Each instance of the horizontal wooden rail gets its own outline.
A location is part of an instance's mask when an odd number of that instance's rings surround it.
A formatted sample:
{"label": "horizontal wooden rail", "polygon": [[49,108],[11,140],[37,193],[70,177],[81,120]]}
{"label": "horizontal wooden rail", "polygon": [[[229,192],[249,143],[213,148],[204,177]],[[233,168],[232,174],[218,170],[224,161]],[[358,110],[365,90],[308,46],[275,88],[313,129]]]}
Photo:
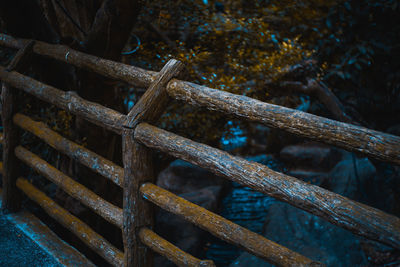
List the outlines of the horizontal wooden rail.
{"label": "horizontal wooden rail", "polygon": [[226,178],[285,202],[321,217],[334,224],[349,230],[354,233],[396,248],[400,250],[400,219],[379,210],[349,199],[314,185],[309,184],[290,176],[276,172],[264,165],[233,156],[225,152],[206,145],[195,142],[142,122],[135,128],[135,139],[147,146],[162,151],[211,171]]}
{"label": "horizontal wooden rail", "polygon": [[[328,119],[304,112],[276,105],[265,103],[245,96],[237,95],[188,82],[175,79],[168,84],[167,89],[170,96],[174,98],[213,110],[216,110],[261,123],[271,127],[278,128],[304,137],[340,147],[350,151],[359,152],[380,160],[400,164],[400,137],[361,127]],[[77,51],[61,45],[55,45],[36,41],[33,48],[34,53],[60,60],[88,70],[94,71],[108,77],[125,81],[138,86],[148,87],[155,78],[157,73],[121,63],[103,59]],[[31,40],[17,39],[5,34],[0,34],[0,45],[19,49]]]}
{"label": "horizontal wooden rail", "polygon": [[116,111],[98,104],[83,99],[73,92],[66,92],[45,84],[14,71],[8,72],[5,68],[0,66],[0,80],[11,86],[22,90],[42,100],[50,103],[56,106],[71,112],[95,124],[106,128],[120,134],[122,129],[122,124],[124,121],[126,116]]}
{"label": "horizontal wooden rail", "polygon": [[123,253],[116,248],[101,236],[95,232],[87,225],[76,217],[60,206],[42,192],[32,185],[30,182],[23,178],[17,178],[17,187],[25,193],[28,197],[39,205],[52,217],[72,232],[88,246],[105,259],[106,261],[115,266],[122,266],[123,260]]}
{"label": "horizontal wooden rail", "polygon": [[67,193],[87,206],[106,220],[122,229],[123,218],[122,215],[122,209],[108,202],[97,195],[93,192],[69,177],[26,149],[20,146],[18,146],[15,151],[16,156],[23,162],[48,179],[53,182]]}
{"label": "horizontal wooden rail", "polygon": [[322,264],[313,261],[299,254],[271,241],[260,235],[250,231],[220,216],[171,193],[151,183],[146,183],[141,186],[140,191],[145,199],[168,211],[181,216],[187,220],[204,229],[216,236],[228,242],[236,245],[255,255],[264,259],[273,264],[280,266],[323,266]]}
{"label": "horizontal wooden rail", "polygon": [[[113,181],[122,187],[124,172],[123,168],[111,162],[89,150],[65,138],[48,128],[47,125],[41,122],[37,122],[22,114],[16,114],[14,117],[14,123],[23,129],[29,131],[40,138],[54,148],[83,163],[88,167],[94,170]],[[212,262],[208,261],[200,260],[181,250],[169,242],[159,236],[149,229],[141,229],[139,233],[141,240],[145,245],[172,261],[179,266],[214,266]],[[1,171],[2,164],[0,161],[0,173]]]}
{"label": "horizontal wooden rail", "polygon": [[123,168],[84,147],[73,142],[63,137],[51,129],[44,123],[35,121],[24,115],[20,114],[16,114],[13,119],[14,123],[23,129],[30,132],[41,139],[55,149],[78,161],[87,167],[91,169],[114,182],[122,188],[124,175]]}
{"label": "horizontal wooden rail", "polygon": [[213,261],[209,260],[202,260],[198,259],[187,253],[181,250],[169,242],[157,235],[156,233],[149,229],[144,227],[145,228],[141,228],[138,234],[140,239],[142,243],[149,247],[156,252],[163,256],[164,256],[174,263],[179,266],[186,267],[215,267]]}
{"label": "horizontal wooden rail", "polygon": [[211,110],[215,110],[234,115],[249,120],[262,123],[268,126],[281,129],[294,134],[343,148],[350,151],[359,152],[367,155],[373,158],[397,164],[400,164],[400,137],[354,125],[325,118],[301,111],[263,102],[241,95],[237,95],[188,82],[176,80],[172,80],[167,86],[167,90],[170,96],[176,99],[189,103],[193,105],[205,107]]}
{"label": "horizontal wooden rail", "polygon": [[[73,65],[80,68],[98,73],[106,77],[124,81],[135,86],[143,87],[147,87],[153,80],[156,72],[146,70],[133,66],[101,58],[74,50],[64,45],[55,45],[39,41],[35,41],[35,44],[33,48],[33,52],[40,55],[56,59]],[[0,34],[0,45],[16,49],[20,49],[31,40],[20,39],[4,34]]]}

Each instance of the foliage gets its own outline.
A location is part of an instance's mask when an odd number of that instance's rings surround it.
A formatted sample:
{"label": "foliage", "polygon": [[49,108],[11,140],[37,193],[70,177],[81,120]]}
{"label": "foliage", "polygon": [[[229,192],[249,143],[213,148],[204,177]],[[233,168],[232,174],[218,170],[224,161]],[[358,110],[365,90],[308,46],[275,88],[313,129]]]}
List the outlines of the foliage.
{"label": "foliage", "polygon": [[[378,79],[370,73],[376,71],[386,77],[391,70],[386,69],[384,74],[377,62],[382,60],[382,55],[387,55],[397,47],[392,42],[398,40],[399,24],[396,19],[399,5],[396,1],[370,0],[356,1],[337,0],[283,1],[233,1],[182,0],[178,1],[149,1],[144,9],[134,32],[141,40],[141,48],[128,59],[134,64],[140,64],[145,68],[160,69],[169,58],[175,57],[186,63],[188,73],[186,79],[206,86],[296,108],[304,102],[304,96],[294,95],[275,87],[282,80],[288,79],[287,73],[293,65],[311,58],[316,59],[314,76],[319,80],[326,82],[342,100],[350,113],[361,120],[356,110],[365,98],[361,97],[355,100],[356,94],[363,96],[359,89],[366,87],[365,93],[372,94],[378,89],[370,86],[372,79]],[[217,144],[220,138],[243,124],[234,120],[232,124],[228,125],[229,120],[219,114],[202,110],[196,110],[189,106],[174,102],[162,120],[162,125],[168,129],[205,142]],[[388,77],[390,85],[384,93],[394,95],[399,93],[399,75]],[[320,105],[312,111],[318,113],[325,109]],[[388,65],[396,67],[398,63],[392,62]],[[388,106],[396,106],[390,100]]]}
{"label": "foliage", "polygon": [[[184,0],[175,2],[169,1],[157,1],[149,3],[145,8],[139,24],[135,31],[143,40],[141,49],[130,59],[136,63],[144,62],[143,67],[158,69],[170,58],[174,57],[184,62],[187,67],[187,75],[186,79],[206,86],[259,99],[265,101],[271,99],[270,91],[265,87],[266,82],[276,81],[282,78],[290,66],[312,56],[312,50],[305,49],[298,36],[287,38],[273,29],[267,19],[267,14],[272,11],[267,8],[260,8],[262,3],[255,1],[256,5],[250,9],[237,6],[238,1],[228,1],[223,4],[213,1],[197,1]],[[188,105],[174,102],[162,120],[162,125],[168,129],[208,143],[216,144],[225,132],[237,128],[237,120],[234,124],[229,124],[225,116],[203,110],[194,109]],[[152,23],[160,31],[155,34],[146,30]]]}

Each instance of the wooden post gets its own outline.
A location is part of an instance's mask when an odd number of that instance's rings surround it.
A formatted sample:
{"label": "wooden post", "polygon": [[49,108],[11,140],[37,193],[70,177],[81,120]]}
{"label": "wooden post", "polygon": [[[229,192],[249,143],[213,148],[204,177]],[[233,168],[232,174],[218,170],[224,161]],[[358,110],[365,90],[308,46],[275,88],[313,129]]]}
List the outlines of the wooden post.
{"label": "wooden post", "polygon": [[[17,94],[16,89],[11,87],[4,83],[2,84],[2,118],[4,135],[3,150],[3,194],[2,199],[3,203],[2,208],[4,212],[14,212],[20,209],[21,201],[21,192],[16,188],[16,183],[19,173],[18,159],[16,157],[14,151],[18,144],[20,139],[20,131],[18,127],[13,124],[13,117],[17,110]],[[24,47],[19,50],[7,68],[8,71],[17,70],[21,71],[25,68],[27,63],[29,60],[34,42],[29,42]]]}
{"label": "wooden post", "polygon": [[124,178],[123,197],[123,214],[124,218],[123,227],[124,255],[124,267],[149,267],[153,265],[151,250],[140,242],[139,232],[142,227],[146,227],[152,229],[154,224],[154,214],[152,204],[146,201],[142,198],[139,190],[141,185],[146,182],[154,182],[154,172],[152,155],[152,151],[134,140],[134,128],[141,122],[155,122],[165,109],[168,101],[168,95],[166,91],[166,85],[173,77],[177,76],[184,66],[181,62],[174,60],[170,60],[157,75],[156,78],[145,93],[131,110],[127,116],[122,133],[123,145]]}

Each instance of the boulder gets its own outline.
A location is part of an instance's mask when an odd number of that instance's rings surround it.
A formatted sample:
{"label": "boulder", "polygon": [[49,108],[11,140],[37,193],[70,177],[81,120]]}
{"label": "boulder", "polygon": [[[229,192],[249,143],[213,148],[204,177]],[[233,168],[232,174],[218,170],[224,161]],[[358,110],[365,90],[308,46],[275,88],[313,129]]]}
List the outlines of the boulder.
{"label": "boulder", "polygon": [[331,171],[328,175],[323,186],[324,187],[331,191],[358,201],[365,199],[365,185],[375,180],[376,174],[376,169],[373,165],[368,158],[359,158],[352,153],[347,152],[343,152],[343,158]]}
{"label": "boulder", "polygon": [[[327,222],[320,218],[283,202],[274,202],[268,209],[268,213],[265,219],[264,230],[264,234],[267,238],[276,242],[312,259],[320,261],[324,263],[328,266],[359,266],[368,264],[366,255],[361,244],[366,240],[354,235],[350,232]],[[375,166],[366,158],[358,158],[354,154],[347,152],[342,152],[342,160],[327,174],[322,186],[337,193],[359,201],[364,199],[365,189],[366,184],[376,184],[378,180]],[[254,256],[244,252],[229,266],[261,267],[272,265]],[[315,153],[323,156],[325,153]]]}
{"label": "boulder", "polygon": [[218,185],[221,186],[226,184],[226,180],[211,173],[203,169],[192,164],[186,162],[182,160],[175,160],[165,169],[158,175],[157,180],[157,185],[163,188],[176,194],[180,194],[195,191],[205,187]]}
{"label": "boulder", "polygon": [[283,148],[280,152],[280,157],[287,165],[291,169],[297,169],[295,168],[329,171],[340,159],[340,154],[337,149],[329,146],[318,143],[308,142],[294,145],[290,145]]}
{"label": "boulder", "polygon": [[[282,202],[276,202],[270,206],[264,227],[264,234],[267,238],[276,242],[312,259],[323,262],[328,266],[358,266],[368,263],[362,251],[359,238],[344,229],[335,226],[315,216]],[[261,259],[247,253],[243,253],[229,266],[258,267],[267,267],[272,265]]]}

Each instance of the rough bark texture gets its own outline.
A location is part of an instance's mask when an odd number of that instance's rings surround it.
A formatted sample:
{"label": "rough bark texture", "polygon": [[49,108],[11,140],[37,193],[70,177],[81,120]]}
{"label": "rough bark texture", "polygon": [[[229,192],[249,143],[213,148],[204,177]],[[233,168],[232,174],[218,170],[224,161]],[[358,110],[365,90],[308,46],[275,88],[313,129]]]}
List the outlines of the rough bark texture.
{"label": "rough bark texture", "polygon": [[[29,131],[40,138],[54,148],[81,162],[88,167],[102,175],[112,180],[117,184],[122,186],[123,180],[123,168],[101,157],[87,149],[64,138],[50,129],[43,122],[37,122],[22,114],[16,114],[14,117],[14,123],[23,129]],[[148,228],[142,228],[139,233],[139,236],[141,240],[145,245],[169,259],[180,266],[215,266],[209,261],[202,261],[182,251],[157,235]],[[35,168],[40,167],[35,160]],[[120,216],[122,221],[122,210]],[[33,160],[30,164],[29,165],[33,164]]]}
{"label": "rough bark texture", "polygon": [[[96,11],[91,27],[83,41],[83,45],[77,49],[92,55],[104,58],[110,60],[119,61],[121,57],[121,51],[130,37],[130,33],[140,10],[141,5],[141,1],[137,0],[104,0]],[[124,111],[122,95],[114,88],[117,84],[109,79],[91,72],[77,70],[77,78],[79,82],[78,94],[85,99],[95,102],[107,107],[111,107],[120,112]],[[118,162],[122,162],[121,153],[121,137],[93,125],[89,124],[77,117],[76,124],[76,134],[78,138],[86,138],[87,142],[87,147],[105,158]],[[106,180],[99,178],[99,183],[95,185],[97,191],[103,192],[111,198],[117,198],[114,196],[119,190],[109,190]],[[75,167],[82,179],[87,179],[84,177],[97,177],[78,165]],[[104,140],[104,142],[99,142],[99,140]]]}
{"label": "rough bark texture", "polygon": [[334,224],[349,230],[354,233],[398,249],[400,248],[400,219],[376,209],[349,199],[314,185],[309,184],[290,176],[276,172],[261,164],[251,162],[203,144],[198,143],[142,122],[135,129],[135,139],[147,146],[167,153],[204,168],[238,183],[249,187],[321,217]]}
{"label": "rough bark texture", "polygon": [[123,253],[117,249],[100,235],[93,231],[90,227],[61,207],[30,183],[30,182],[23,178],[17,178],[17,187],[23,191],[29,198],[41,206],[49,215],[60,223],[66,228],[75,234],[76,236],[113,266],[122,266],[123,262]]}
{"label": "rough bark texture", "polygon": [[[68,63],[88,71],[92,71],[112,79],[124,81],[132,85],[140,87],[147,87],[154,80],[154,76],[158,73],[152,71],[141,69],[141,68],[106,59],[101,58],[74,50],[64,45],[56,45],[43,42],[37,41],[32,49],[34,53],[47,57],[56,59],[63,62]],[[15,38],[9,35],[0,33],[0,45],[12,48],[19,49],[23,47],[25,43],[29,42],[29,40]]]}
{"label": "rough bark texture", "polygon": [[[2,122],[4,134],[3,149],[3,163],[4,173],[2,178],[4,191],[2,197],[3,202],[2,209],[7,212],[15,212],[20,208],[21,202],[21,195],[15,184],[18,177],[20,168],[18,159],[15,157],[14,150],[20,140],[20,131],[13,123],[12,119],[17,110],[18,102],[16,89],[11,87],[11,85],[3,82],[2,89]],[[6,71],[3,67],[3,70],[6,75],[11,71],[17,69],[22,70],[26,67],[31,55],[33,44],[33,42],[29,42],[22,48],[18,52],[9,65]]]}
{"label": "rough bark texture", "polygon": [[65,138],[48,128],[47,125],[41,122],[37,122],[24,115],[18,113],[14,117],[13,122],[23,129],[30,132],[44,141],[52,147],[57,150],[78,161],[89,168],[112,181],[116,184],[121,187],[123,186],[123,176],[124,178],[123,168],[89,150],[88,149]]}
{"label": "rough bark texture", "polygon": [[[42,8],[41,12],[32,13],[33,23],[40,17],[46,17],[57,32],[60,42],[85,53],[117,61],[120,59],[122,49],[130,37],[130,32],[139,13],[142,1],[136,0],[89,0],[85,1],[63,0],[39,0],[34,3],[40,3]],[[68,86],[57,83],[57,87],[66,90],[75,90],[80,97],[123,112],[123,101],[120,94],[114,91],[116,83],[93,73],[77,70],[71,78],[74,82]],[[86,121],[78,116],[75,120],[74,136],[79,139],[86,138],[88,148],[107,159],[121,162],[121,141],[120,137]],[[110,187],[108,181],[80,166],[79,165],[63,170],[87,182],[95,178],[100,180],[94,185],[96,191],[101,192],[109,198],[119,199],[114,195],[119,189],[115,187]],[[56,81],[61,81],[63,77],[67,77],[66,72],[57,71],[58,76],[48,73],[56,67],[64,64],[44,64],[51,69],[41,75],[41,80],[45,81],[52,76],[57,77]],[[11,15],[18,19],[22,11],[15,8]],[[24,36],[36,39],[36,33],[29,36],[21,35],[21,31],[14,31],[15,36]],[[67,50],[61,56],[68,62],[69,55]],[[20,28],[32,26],[19,22]],[[73,166],[64,161],[63,166]],[[94,65],[98,63],[93,61],[88,63]],[[29,2],[29,0],[16,0],[20,1]],[[3,11],[10,12],[10,8]],[[97,229],[103,228],[99,224]],[[106,115],[105,120],[111,117]],[[40,62],[46,62],[42,58]],[[120,234],[115,232],[114,236]],[[83,111],[86,113],[91,111]]]}
{"label": "rough bark texture", "polygon": [[104,127],[117,133],[121,133],[122,123],[125,119],[125,115],[111,109],[83,99],[73,92],[63,92],[63,91],[35,80],[29,77],[14,71],[10,72],[7,72],[4,67],[0,67],[0,80],[39,98],[40,99],[55,105],[61,108],[71,112],[97,125]]}
{"label": "rough bark texture", "polygon": [[175,77],[184,69],[184,65],[180,62],[171,58],[163,68],[156,76],[154,80],[150,86],[144,94],[131,110],[127,116],[124,127],[130,128],[134,128],[139,123],[144,121],[148,122],[152,122],[156,121],[165,109],[168,101],[168,95],[165,89],[165,87],[170,80]]}
{"label": "rough bark texture", "polygon": [[123,138],[124,187],[124,194],[123,198],[124,206],[124,229],[123,233],[125,253],[124,262],[125,266],[152,266],[152,257],[150,249],[143,245],[138,237],[138,231],[143,227],[153,228],[154,222],[154,213],[152,205],[141,198],[139,191],[139,186],[145,182],[154,181],[154,173],[152,151],[134,140],[134,127],[143,120],[155,122],[164,110],[168,100],[168,96],[165,91],[165,87],[169,80],[178,74],[183,67],[183,64],[175,60],[170,60],[160,72],[149,88],[128,114],[124,123]]}
{"label": "rough bark texture", "polygon": [[359,152],[371,157],[396,164],[400,164],[400,137],[353,125],[328,119],[300,111],[276,105],[266,103],[244,96],[237,95],[187,82],[173,80],[168,85],[167,89],[170,96],[194,105],[205,107],[211,110],[215,110],[234,115],[249,120],[262,123],[268,126],[285,130],[294,134],[343,148],[350,151]]}
{"label": "rough bark texture", "polygon": [[70,195],[91,209],[109,222],[121,228],[122,228],[122,209],[119,208],[101,198],[93,192],[69,177],[58,170],[34,154],[19,145],[15,151],[17,157],[23,162],[54,183]]}
{"label": "rough bark texture", "polygon": [[152,155],[148,149],[142,145],[137,143],[133,138],[133,129],[123,129],[123,149],[124,177],[123,210],[124,214],[123,235],[125,255],[124,260],[124,266],[152,266],[152,256],[149,250],[145,245],[141,244],[138,235],[138,231],[143,227],[148,227],[152,228],[154,223],[154,215],[153,209],[150,203],[142,201],[139,194],[139,186],[146,181],[154,179],[153,166],[153,160]]}
{"label": "rough bark texture", "polygon": [[144,198],[154,203],[162,208],[175,214],[179,215],[203,229],[207,230],[214,235],[228,242],[238,246],[255,255],[264,259],[273,264],[280,266],[323,266],[322,264],[313,261],[301,255],[275,243],[228,220],[169,192],[151,183],[147,183],[141,186],[141,192],[144,196]]}
{"label": "rough bark texture", "polygon": [[173,262],[178,266],[185,267],[216,267],[212,260],[201,260],[194,257],[178,248],[164,239],[159,236],[151,230],[147,228],[142,228],[139,232],[139,236],[142,242],[143,243],[156,252],[164,256]]}

